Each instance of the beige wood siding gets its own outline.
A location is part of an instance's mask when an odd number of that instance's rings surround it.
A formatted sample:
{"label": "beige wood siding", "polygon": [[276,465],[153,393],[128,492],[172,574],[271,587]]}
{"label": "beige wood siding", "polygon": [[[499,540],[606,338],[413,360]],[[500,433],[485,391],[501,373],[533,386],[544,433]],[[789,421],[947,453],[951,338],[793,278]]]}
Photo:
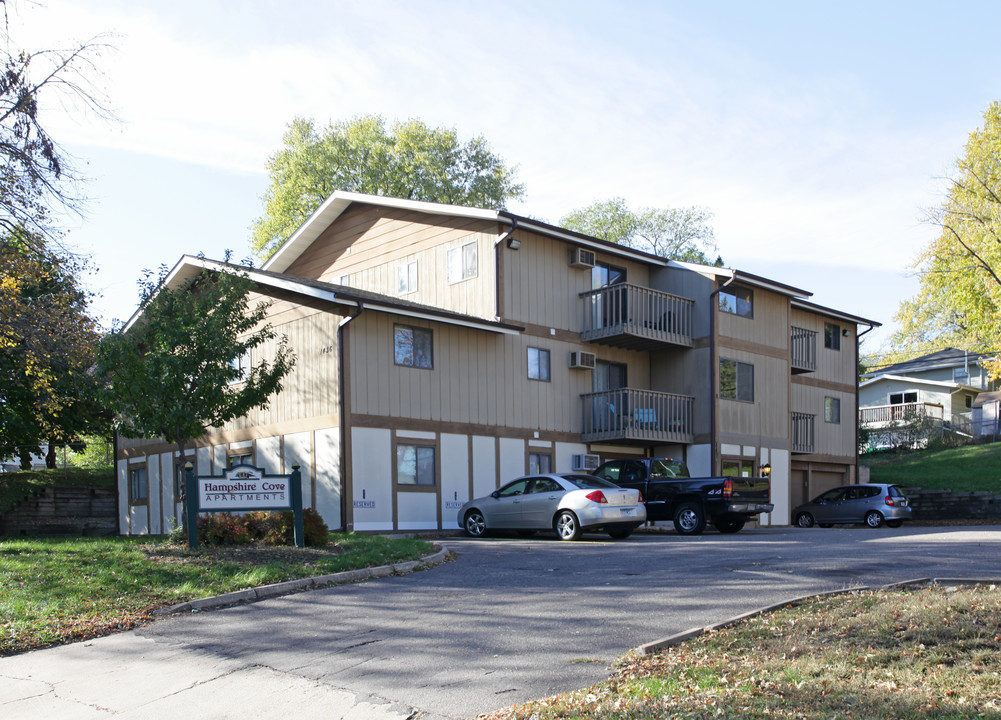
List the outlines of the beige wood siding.
{"label": "beige wood siding", "polygon": [[[717,312],[718,331],[721,341],[725,338],[754,343],[784,350],[788,349],[790,340],[790,306],[788,297],[757,288],[747,286],[753,293],[753,317],[744,317],[729,313]],[[740,287],[739,282],[733,285]]]}
{"label": "beige wood siding", "polygon": [[[496,266],[494,242],[501,231],[497,224],[480,220],[451,218],[389,208],[354,206],[345,212],[286,270],[287,274],[339,284],[345,275],[352,287],[488,319],[496,317]],[[447,274],[447,252],[473,242],[477,247],[477,274],[472,278],[449,285]],[[399,267],[416,261],[418,275],[417,290],[400,295],[398,283]]]}
{"label": "beige wood siding", "polygon": [[[791,390],[791,411],[814,415],[814,454],[829,456],[853,456],[855,452],[855,427],[857,412],[855,393],[851,391],[842,391],[797,383],[793,383]],[[825,418],[825,400],[828,396],[840,400],[840,423],[827,422]]]}
{"label": "beige wood siding", "polygon": [[721,347],[718,358],[753,364],[754,368],[754,401],[749,402],[720,398],[718,421],[722,441],[726,442],[726,434],[747,437],[760,437],[759,445],[768,445],[770,441],[784,441],[788,438],[789,418],[789,373],[788,362],[782,359]]}
{"label": "beige wood siding", "polygon": [[[353,414],[558,432],[581,432],[582,406],[580,396],[593,390],[591,371],[568,368],[569,353],[580,346],[547,336],[503,335],[367,311],[349,325],[351,407]],[[396,366],[393,349],[394,325],[430,328],[433,333],[433,370]],[[646,354],[600,347],[598,358],[627,364],[630,387],[649,388],[649,365]],[[528,380],[527,373],[527,347],[550,350],[551,382]]]}
{"label": "beige wood siding", "polygon": [[[791,308],[791,325],[816,332],[817,356],[817,368],[815,372],[809,373],[809,377],[832,382],[854,385],[857,381],[857,368],[855,354],[857,339],[857,327],[842,320],[827,318],[820,314],[808,312],[799,308]],[[840,336],[840,350],[825,348],[825,324],[828,322],[838,325],[841,330],[847,330],[848,334]]]}
{"label": "beige wood siding", "polygon": [[[503,304],[501,315],[505,320],[516,323],[521,322],[575,332],[581,332],[584,314],[584,300],[578,296],[591,288],[591,269],[569,266],[571,243],[523,231],[516,231],[514,236],[522,242],[519,250],[502,249]],[[614,256],[596,252],[596,261],[626,268],[626,282],[644,286],[649,284],[649,270],[645,265],[620,259]]]}

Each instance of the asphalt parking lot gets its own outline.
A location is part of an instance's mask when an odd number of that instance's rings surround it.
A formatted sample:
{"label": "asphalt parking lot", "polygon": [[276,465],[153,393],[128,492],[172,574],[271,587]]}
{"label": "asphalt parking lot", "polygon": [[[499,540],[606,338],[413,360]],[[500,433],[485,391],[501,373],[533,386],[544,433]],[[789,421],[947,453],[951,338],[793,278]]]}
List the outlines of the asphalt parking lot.
{"label": "asphalt parking lot", "polygon": [[[926,577],[1001,578],[1001,526],[836,529],[754,528],[732,535],[637,534],[624,542],[597,535],[573,544],[542,536],[531,538],[444,539],[442,543],[454,552],[454,560],[431,570],[309,592],[217,610],[172,617],[125,635],[0,660],[0,712],[13,719],[24,707],[8,680],[28,674],[68,703],[73,686],[91,706],[122,710],[92,717],[147,717],[155,699],[190,718],[221,716],[200,713],[194,699],[208,695],[233,704],[231,716],[269,717],[260,703],[281,698],[281,717],[407,717],[419,709],[427,718],[469,718],[486,711],[588,685],[606,676],[606,664],[641,644],[801,595],[863,585],[873,586]],[[101,683],[121,682],[121,677],[145,678],[130,689],[133,700],[103,704],[96,696]],[[212,685],[263,674],[267,677],[236,694],[211,693]],[[181,678],[183,667],[198,668],[197,682]],[[171,679],[170,687],[157,685],[156,673]],[[297,696],[310,700],[297,707]]]}

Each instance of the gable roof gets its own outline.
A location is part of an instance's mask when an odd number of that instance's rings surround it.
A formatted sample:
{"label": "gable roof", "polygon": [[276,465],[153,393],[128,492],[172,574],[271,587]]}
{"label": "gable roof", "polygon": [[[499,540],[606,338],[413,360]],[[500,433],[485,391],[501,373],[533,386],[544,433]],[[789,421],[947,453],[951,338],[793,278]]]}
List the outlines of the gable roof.
{"label": "gable roof", "polygon": [[[166,287],[177,288],[203,271],[222,272],[244,274],[260,286],[275,291],[280,291],[353,308],[367,308],[415,318],[474,328],[502,334],[517,334],[524,331],[525,327],[463,314],[341,285],[199,257],[184,255],[168,274],[164,281]],[[125,331],[140,319],[142,313],[140,307],[123,327]]]}
{"label": "gable roof", "polygon": [[263,270],[283,272],[341,215],[353,204],[360,204],[418,212],[449,217],[489,221],[508,227],[508,233],[519,228],[649,264],[662,267],[681,267],[709,276],[729,278],[737,274],[739,282],[765,288],[794,297],[810,297],[811,292],[746,272],[673,260],[540,221],[501,210],[493,210],[340,191],[335,191],[317,209],[276,251],[262,266]]}
{"label": "gable roof", "polygon": [[953,392],[961,390],[968,390],[974,393],[981,393],[980,389],[967,385],[950,381],[938,380],[934,380],[909,376],[890,374],[879,374],[867,382],[860,384],[859,389],[867,388],[890,381],[898,381],[903,382],[909,385],[919,385],[936,387]]}
{"label": "gable roof", "polygon": [[341,191],[335,191],[317,209],[276,251],[263,265],[261,269],[279,272],[286,270],[331,224],[353,204],[361,204],[419,212],[456,218],[490,221],[509,228],[509,232],[519,228],[558,238],[613,254],[656,265],[665,266],[670,262],[662,257],[614,243],[505,211],[409,200]]}
{"label": "gable roof", "polygon": [[963,366],[967,364],[979,364],[981,360],[992,359],[994,355],[975,353],[951,347],[942,350],[888,366],[875,371],[864,373],[860,377],[873,377],[886,374],[901,375],[924,372],[937,369]]}

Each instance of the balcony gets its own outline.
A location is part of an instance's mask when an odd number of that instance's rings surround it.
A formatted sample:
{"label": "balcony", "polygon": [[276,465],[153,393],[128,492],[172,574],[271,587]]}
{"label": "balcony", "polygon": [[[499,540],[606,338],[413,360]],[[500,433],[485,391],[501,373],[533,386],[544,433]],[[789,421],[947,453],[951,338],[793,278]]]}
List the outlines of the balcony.
{"label": "balcony", "polygon": [[904,403],[889,405],[863,407],[859,408],[859,424],[872,429],[883,428],[896,424],[905,424],[928,419],[935,424],[942,424],[944,420],[944,409],[942,405],[926,403]]}
{"label": "balcony", "polygon": [[796,412],[791,413],[792,430],[791,453],[813,453],[815,445],[815,415]]}
{"label": "balcony", "polygon": [[678,443],[691,444],[693,440],[693,421],[694,397],[647,390],[623,388],[615,390],[595,392],[583,395],[583,429],[582,438],[583,442],[620,441],[643,443]]}
{"label": "balcony", "polygon": [[583,341],[639,350],[650,350],[668,344],[686,347],[692,346],[694,300],[627,283],[623,283],[581,293],[583,304],[583,328],[581,335]]}
{"label": "balcony", "polygon": [[791,369],[794,374],[817,371],[817,332],[793,326],[791,334]]}

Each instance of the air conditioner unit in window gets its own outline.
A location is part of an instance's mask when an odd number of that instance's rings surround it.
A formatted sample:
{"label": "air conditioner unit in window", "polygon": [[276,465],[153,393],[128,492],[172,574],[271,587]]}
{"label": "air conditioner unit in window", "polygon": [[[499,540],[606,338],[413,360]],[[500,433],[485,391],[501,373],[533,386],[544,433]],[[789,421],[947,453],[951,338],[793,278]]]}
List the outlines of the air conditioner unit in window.
{"label": "air conditioner unit in window", "polygon": [[570,259],[569,266],[579,268],[593,268],[595,264],[595,252],[579,247],[575,247],[570,250]]}
{"label": "air conditioner unit in window", "polygon": [[585,470],[589,471],[597,469],[600,463],[600,456],[593,454],[574,454],[572,457],[572,470]]}
{"label": "air conditioner unit in window", "polygon": [[594,353],[579,351],[572,351],[569,356],[569,368],[594,369],[596,366],[596,357]]}

